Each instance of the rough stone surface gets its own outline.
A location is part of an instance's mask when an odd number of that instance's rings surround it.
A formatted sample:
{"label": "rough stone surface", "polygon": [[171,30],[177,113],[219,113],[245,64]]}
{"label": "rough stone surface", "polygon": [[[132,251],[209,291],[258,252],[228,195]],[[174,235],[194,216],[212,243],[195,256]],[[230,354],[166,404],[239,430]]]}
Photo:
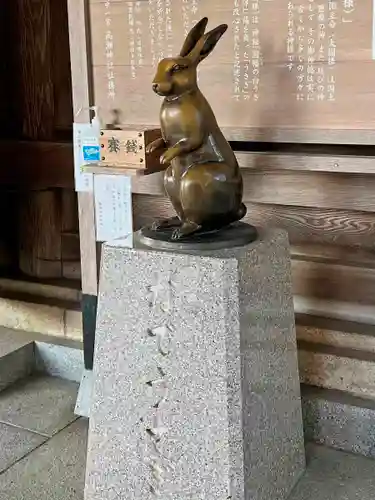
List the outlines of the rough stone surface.
{"label": "rough stone surface", "polygon": [[73,382],[52,377],[44,376],[34,376],[20,381],[7,389],[0,394],[0,421],[6,423],[50,437],[65,427],[77,418],[74,414],[74,407],[78,390],[78,384]]}
{"label": "rough stone surface", "polygon": [[83,495],[87,442],[87,420],[80,419],[64,429],[44,444],[0,475],[0,498],[6,500],[83,500]]}
{"label": "rough stone surface", "polygon": [[375,458],[375,401],[363,399],[338,391],[315,388],[304,386],[303,391],[303,415],[306,441],[312,441],[342,450],[360,454],[370,457]]}
{"label": "rough stone surface", "polygon": [[47,437],[31,432],[1,423],[0,424],[0,474],[24,456],[46,441]]}
{"label": "rough stone surface", "polygon": [[203,253],[199,255],[148,251],[106,246],[103,250],[94,374],[94,389],[91,411],[85,500],[139,499],[152,500],[159,494],[166,500],[227,500],[281,500],[287,497],[304,468],[304,448],[288,243],[285,232],[269,231],[247,247]]}

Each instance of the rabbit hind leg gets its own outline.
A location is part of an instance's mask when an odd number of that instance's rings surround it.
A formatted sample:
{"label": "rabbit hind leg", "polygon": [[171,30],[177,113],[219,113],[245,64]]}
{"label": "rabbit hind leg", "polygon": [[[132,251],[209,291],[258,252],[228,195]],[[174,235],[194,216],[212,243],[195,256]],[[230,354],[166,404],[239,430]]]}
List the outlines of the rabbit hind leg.
{"label": "rabbit hind leg", "polygon": [[156,231],[171,228],[176,228],[182,225],[181,220],[183,216],[183,210],[181,204],[179,200],[178,191],[179,187],[178,186],[179,182],[178,181],[173,174],[172,166],[169,166],[166,170],[164,174],[164,186],[168,196],[177,214],[177,216],[165,219],[155,221],[152,225],[152,229]]}
{"label": "rabbit hind leg", "polygon": [[172,235],[172,239],[177,240],[189,235],[190,235],[200,230],[201,226],[191,221],[184,221],[181,227],[175,229]]}
{"label": "rabbit hind leg", "polygon": [[172,228],[178,227],[181,225],[181,221],[179,217],[175,216],[170,218],[157,220],[153,222],[151,228],[155,231]]}
{"label": "rabbit hind leg", "polygon": [[206,164],[197,164],[189,168],[181,181],[181,200],[186,220],[192,221],[201,226],[206,230],[211,230],[218,229],[241,219],[244,215],[245,206],[241,204],[242,190],[241,178],[233,175],[233,169],[225,163],[217,162],[211,162]]}

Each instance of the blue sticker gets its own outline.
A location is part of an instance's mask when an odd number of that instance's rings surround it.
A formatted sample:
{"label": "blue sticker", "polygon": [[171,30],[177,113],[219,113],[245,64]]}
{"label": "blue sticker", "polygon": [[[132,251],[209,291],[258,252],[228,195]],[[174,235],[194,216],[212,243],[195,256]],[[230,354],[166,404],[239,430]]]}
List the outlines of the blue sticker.
{"label": "blue sticker", "polygon": [[99,162],[100,160],[100,146],[84,145],[82,148],[83,154],[83,158],[84,162]]}

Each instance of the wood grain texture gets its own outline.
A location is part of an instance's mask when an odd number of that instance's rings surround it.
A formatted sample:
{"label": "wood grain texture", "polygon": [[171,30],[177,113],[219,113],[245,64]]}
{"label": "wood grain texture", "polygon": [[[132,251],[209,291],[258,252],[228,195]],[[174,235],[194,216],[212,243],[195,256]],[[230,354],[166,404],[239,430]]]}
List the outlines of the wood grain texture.
{"label": "wood grain texture", "polygon": [[244,200],[256,203],[263,203],[333,209],[356,210],[371,212],[375,211],[375,180],[371,176],[359,175],[306,172],[274,171],[276,172],[253,170],[246,170],[243,175],[244,179]]}
{"label": "wood grain texture", "polygon": [[[3,134],[6,127],[6,122],[10,116],[10,112],[9,108],[10,104],[8,95],[9,79],[9,73],[6,71],[10,61],[9,52],[5,51],[3,55],[0,59],[0,115],[2,119],[0,123],[0,133]],[[1,47],[4,47],[6,42],[8,32],[7,28],[7,24],[9,24],[10,19],[9,2],[5,2],[2,6],[2,14],[0,17],[0,41]]]}
{"label": "wood grain texture", "polygon": [[27,275],[39,278],[60,278],[62,275],[62,257],[61,234],[62,217],[61,214],[61,199],[60,194],[55,190],[48,190],[44,191],[32,191],[24,194],[20,197],[21,203],[19,210],[19,239],[20,243],[19,254],[19,264],[21,271]]}
{"label": "wood grain texture", "polygon": [[72,189],[63,189],[61,194],[62,198],[62,233],[78,233],[79,228],[78,213],[78,204],[77,193]]}
{"label": "wood grain texture", "polygon": [[23,94],[22,106],[23,116],[23,132],[25,137],[36,139],[49,139],[53,137],[54,121],[54,93],[51,60],[51,31],[50,0],[18,0],[19,14],[20,54]]}
{"label": "wood grain texture", "polygon": [[80,259],[80,249],[79,234],[62,233],[62,258],[63,262],[78,262]]}
{"label": "wood grain texture", "polygon": [[[294,153],[240,152],[235,152],[239,164],[242,169],[250,169],[267,172],[280,171],[284,170],[302,172],[353,173],[360,174],[375,174],[375,158],[371,156],[339,155],[332,154],[316,155],[303,152]],[[86,171],[94,173],[108,173],[116,175],[124,175],[124,169],[113,166],[87,166]],[[135,192],[144,192],[144,187],[142,191],[137,191],[138,189],[142,190],[142,185],[147,186],[149,182],[151,186],[156,178],[149,175],[143,182],[142,178],[134,180]],[[141,172],[138,173],[133,171],[129,168],[125,173],[128,175],[141,175]],[[160,185],[162,181],[157,181]],[[163,175],[159,173],[159,177]]]}
{"label": "wood grain texture", "polygon": [[298,154],[288,153],[281,154],[257,153],[243,153],[237,152],[236,156],[241,168],[247,169],[247,168],[269,172],[280,170],[297,171],[325,172],[338,173],[352,173],[375,174],[375,157],[350,156],[326,155]]}
{"label": "wood grain texture", "polygon": [[18,2],[11,0],[3,0],[1,4],[0,27],[0,37],[1,47],[3,47],[0,65],[0,86],[2,87],[1,94],[0,114],[1,118],[0,130],[1,138],[8,138],[21,137],[22,133],[22,118],[21,113],[22,103],[22,89],[19,64],[20,44],[18,29],[19,23]]}
{"label": "wood grain texture", "polygon": [[[226,126],[220,123],[220,127],[228,141],[271,143],[285,143],[307,145],[328,145],[330,146],[341,145],[342,147],[350,145],[355,146],[373,146],[374,142],[372,129],[357,129],[350,127],[343,129],[316,129],[312,130],[307,128],[301,127],[266,128],[259,125],[250,128],[246,128]],[[124,115],[120,113],[124,121],[119,124],[126,128],[140,129],[144,130],[161,126],[156,116],[148,121],[142,120],[131,120],[125,121]],[[109,125],[113,124],[113,107],[106,115],[102,115],[104,124]]]}
{"label": "wood grain texture", "polygon": [[69,38],[67,0],[50,0],[51,32],[51,58],[52,74],[54,89],[54,127],[55,131],[68,130],[72,130],[73,114],[71,76]]}
{"label": "wood grain texture", "polygon": [[[330,210],[318,208],[295,207],[282,205],[247,203],[248,213],[245,220],[259,227],[279,227],[288,231],[290,242],[294,245],[319,244],[326,245],[334,245],[357,248],[370,249],[374,249],[375,233],[375,215],[368,212],[359,212],[343,210]],[[156,217],[170,217],[173,213],[173,209],[168,199],[164,196],[160,196],[140,194],[133,194],[133,205],[135,226],[138,227],[151,221]],[[154,192],[159,189],[155,180],[157,174],[148,177],[155,177],[152,182]],[[137,192],[142,191],[138,185]]]}
{"label": "wood grain texture", "polygon": [[[370,212],[375,212],[375,177],[359,174],[337,174],[317,172],[278,171],[254,169],[249,168],[242,171],[244,183],[244,193],[243,197],[245,202],[319,208],[350,210]],[[133,192],[160,195],[164,195],[162,180],[162,173],[138,178],[133,183]]]}
{"label": "wood grain texture", "polygon": [[294,307],[297,321],[301,321],[301,317],[305,317],[309,320],[305,320],[303,324],[308,325],[312,324],[312,318],[321,317],[325,319],[331,319],[340,320],[347,323],[350,322],[355,322],[364,325],[370,325],[371,329],[374,330],[375,320],[375,311],[373,305],[366,305],[355,303],[351,303],[340,301],[320,299],[295,295],[294,298]]}
{"label": "wood grain texture", "polygon": [[17,193],[11,190],[8,190],[3,186],[1,190],[0,203],[0,212],[5,215],[0,220],[0,262],[1,274],[8,273],[13,271],[18,268],[18,236],[17,232],[18,216],[17,211],[19,203]]}
{"label": "wood grain texture", "polygon": [[40,188],[55,187],[74,188],[73,152],[72,145],[68,143],[29,141],[0,141],[0,155],[5,165],[11,165],[13,168],[0,168],[0,184],[7,184],[16,185],[21,187]]}
{"label": "wood grain texture", "polygon": [[293,245],[291,248],[291,254],[294,259],[308,261],[335,264],[340,264],[344,263],[354,267],[362,267],[371,269],[375,269],[375,246],[367,250],[357,247],[349,247],[332,244],[328,245],[319,244],[315,244],[304,243],[306,244]]}
{"label": "wood grain texture", "polygon": [[[72,82],[73,107],[74,121],[87,124],[90,120],[90,92],[91,84],[88,69],[90,57],[87,44],[88,31],[87,27],[86,0],[68,0],[69,33]],[[78,197],[79,223],[81,259],[82,292],[96,297],[98,288],[97,262],[94,199],[93,192],[79,192]]]}
{"label": "wood grain texture", "polygon": [[93,192],[78,192],[79,221],[80,246],[81,258],[81,268],[82,292],[92,295],[97,295],[98,285],[98,267],[96,243],[95,222],[95,213]]}
{"label": "wood grain texture", "polygon": [[[341,2],[336,3],[338,20],[333,28],[327,28],[327,32],[334,34],[336,46],[335,67],[327,65],[327,49],[326,45],[322,62],[314,61],[314,69],[321,66],[328,77],[335,75],[335,101],[318,100],[316,90],[312,100],[307,98],[306,88],[302,89],[305,95],[303,100],[298,99],[297,64],[289,70],[286,43],[288,28],[288,4],[281,0],[260,3],[259,24],[262,59],[258,100],[244,98],[246,46],[242,43],[244,14],[240,12],[236,20],[232,0],[200,0],[197,14],[191,14],[192,3],[180,0],[174,1],[171,6],[172,37],[166,42],[165,37],[155,37],[149,20],[153,16],[165,24],[165,6],[146,2],[132,4],[124,0],[110,2],[111,28],[114,46],[113,53],[116,89],[114,100],[108,97],[108,83],[106,65],[105,38],[106,29],[105,2],[90,0],[95,95],[97,103],[102,109],[104,119],[110,123],[113,108],[120,110],[123,124],[133,123],[151,125],[157,125],[159,100],[153,96],[150,87],[157,60],[168,53],[177,55],[184,39],[184,20],[187,16],[189,26],[205,14],[209,17],[210,27],[227,22],[230,28],[214,52],[202,66],[199,83],[212,105],[221,126],[225,128],[228,138],[240,140],[287,141],[292,142],[373,143],[371,131],[375,124],[368,103],[375,100],[371,50],[372,42],[372,0],[357,2],[348,22],[341,22],[345,16]],[[132,66],[129,8],[131,4],[140,35],[135,35],[135,45],[141,46],[142,58],[136,57]],[[304,29],[314,28],[312,39],[320,46],[315,21],[308,21],[307,14],[310,2],[303,0],[304,13],[295,15],[296,19],[303,18]],[[240,70],[239,95],[234,97],[234,63],[237,52]],[[308,57],[306,48],[298,65],[303,67],[302,74],[307,75]],[[239,50],[235,49],[236,28],[241,40]],[[187,8],[186,16],[181,14]]]}
{"label": "wood grain texture", "polygon": [[91,104],[90,99],[90,83],[88,67],[90,56],[87,41],[88,34],[87,25],[87,4],[86,0],[67,0],[68,12],[70,53],[72,86],[73,106],[73,111],[74,121],[84,123],[90,122],[90,113],[88,108]]}
{"label": "wood grain texture", "polygon": [[[287,230],[292,245],[294,293],[312,299],[328,301],[337,301],[367,305],[374,304],[375,298],[374,240],[375,234],[375,214],[365,213],[315,209],[314,210],[298,207],[281,207],[259,204],[248,204],[249,213],[245,220],[261,227],[281,227]],[[134,224],[136,229],[158,218],[173,216],[173,209],[166,197],[133,194],[133,202]]]}
{"label": "wood grain texture", "polygon": [[368,305],[375,305],[375,269],[353,267],[349,266],[296,260],[292,259],[292,267],[293,289],[294,294],[323,300],[331,300]]}
{"label": "wood grain texture", "polygon": [[[375,126],[375,122],[369,114],[368,103],[375,100],[375,96],[371,90],[367,93],[359,91],[360,96],[358,101],[348,98],[348,94],[355,94],[356,74],[360,73],[370,86],[375,86],[375,78],[372,72],[372,62],[338,63],[337,78],[341,82],[348,81],[347,90],[333,103],[326,103],[324,111],[320,103],[308,103],[307,108],[301,110],[295,95],[290,90],[278,87],[277,67],[269,68],[265,86],[269,92],[269,98],[256,106],[254,110],[246,110],[244,103],[236,103],[231,97],[231,81],[233,69],[231,64],[225,65],[220,69],[213,65],[207,65],[201,73],[200,80],[200,87],[211,105],[218,121],[228,140],[271,142],[300,142],[320,144],[371,144],[371,126]],[[105,66],[94,66],[93,73],[96,103],[100,107],[103,123],[109,124],[113,123],[114,109],[120,110],[120,124],[126,126],[133,123],[137,127],[152,128],[158,126],[158,117],[161,101],[152,94],[151,84],[156,70],[150,66],[141,68],[135,81],[130,76],[131,66],[116,66],[116,97],[114,101],[108,98],[107,70]],[[279,96],[284,92],[290,96],[283,95],[283,100]],[[344,122],[343,116],[348,117]]]}

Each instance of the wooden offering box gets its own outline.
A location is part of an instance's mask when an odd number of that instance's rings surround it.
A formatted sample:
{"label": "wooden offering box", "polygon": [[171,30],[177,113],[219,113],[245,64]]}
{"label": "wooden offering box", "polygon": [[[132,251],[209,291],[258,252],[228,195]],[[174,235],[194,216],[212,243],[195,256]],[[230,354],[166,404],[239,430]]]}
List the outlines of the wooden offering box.
{"label": "wooden offering box", "polygon": [[284,0],[162,0],[137,1],[114,0],[90,0],[90,9],[95,103],[99,106],[106,123],[112,123],[115,110],[119,113],[120,123],[145,129],[157,126],[161,99],[152,92],[151,84],[157,64],[162,57],[177,55],[182,45],[185,35],[193,24],[203,16],[209,16],[209,29],[226,22],[230,28],[207,60],[202,63],[199,73],[199,85],[214,109],[217,119],[229,139],[238,140],[331,143],[374,143],[373,131],[375,127],[375,73],[373,27],[373,0],[298,0],[291,2]]}
{"label": "wooden offering box", "polygon": [[129,175],[145,175],[164,170],[164,166],[160,165],[160,157],[162,151],[156,151],[151,154],[146,152],[146,146],[151,142],[161,136],[161,129],[147,130],[142,131],[130,129],[123,130],[117,129],[103,129],[100,136],[101,156],[101,161],[91,165],[87,165],[83,168],[86,172],[101,173],[125,173]]}

